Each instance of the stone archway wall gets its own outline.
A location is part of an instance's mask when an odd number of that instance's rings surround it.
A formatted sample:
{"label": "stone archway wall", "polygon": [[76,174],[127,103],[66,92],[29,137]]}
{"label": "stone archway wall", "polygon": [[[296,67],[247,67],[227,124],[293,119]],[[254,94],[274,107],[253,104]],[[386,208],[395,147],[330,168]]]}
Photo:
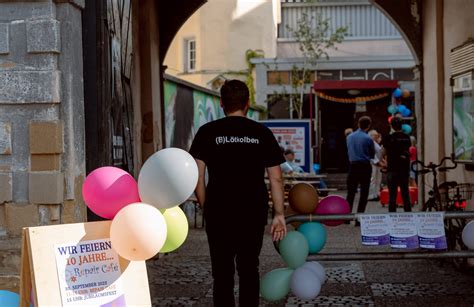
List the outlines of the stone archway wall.
{"label": "stone archway wall", "polygon": [[413,55],[416,64],[419,65],[422,63],[422,14],[421,10],[422,8],[421,1],[415,0],[399,0],[395,1],[389,0],[369,0],[371,3],[384,13],[386,17],[390,19],[394,25],[405,39]]}

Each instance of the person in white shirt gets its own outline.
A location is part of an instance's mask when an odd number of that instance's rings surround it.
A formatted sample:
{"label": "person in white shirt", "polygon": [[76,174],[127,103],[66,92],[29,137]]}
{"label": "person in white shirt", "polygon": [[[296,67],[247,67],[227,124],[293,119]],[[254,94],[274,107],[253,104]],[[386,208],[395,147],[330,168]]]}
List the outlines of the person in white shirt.
{"label": "person in white shirt", "polygon": [[372,168],[372,172],[368,199],[374,201],[379,199],[379,193],[382,179],[381,168],[384,164],[381,147],[379,144],[381,138],[379,133],[374,129],[367,132],[374,142],[375,152],[375,157],[371,160]]}

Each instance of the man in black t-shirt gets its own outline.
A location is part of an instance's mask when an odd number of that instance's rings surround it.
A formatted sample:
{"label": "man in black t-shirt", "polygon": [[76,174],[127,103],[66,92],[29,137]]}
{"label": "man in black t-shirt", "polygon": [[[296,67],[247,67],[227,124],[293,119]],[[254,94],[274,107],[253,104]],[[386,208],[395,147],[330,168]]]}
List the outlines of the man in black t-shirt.
{"label": "man in black t-shirt", "polygon": [[382,154],[387,162],[387,181],[389,192],[389,212],[396,212],[397,205],[396,200],[399,186],[404,205],[405,212],[411,211],[411,206],[409,192],[409,173],[410,161],[409,148],[412,144],[408,135],[401,131],[402,121],[399,117],[394,117],[391,122],[391,125],[394,132],[383,139],[383,145]]}
{"label": "man in black t-shirt", "polygon": [[[212,266],[214,302],[214,306],[235,306],[234,297],[234,284],[235,262],[239,276],[239,298],[240,306],[259,306],[259,258],[268,211],[268,193],[264,180],[265,169],[269,175],[274,212],[271,228],[273,240],[281,240],[286,234],[283,201],[284,196],[280,164],[285,161],[279,146],[271,131],[264,126],[247,118],[249,93],[246,84],[237,80],[226,81],[221,90],[221,104],[227,117],[203,125],[197,132],[190,150],[198,165],[199,175],[196,193],[199,202],[203,208]],[[209,178],[207,186],[205,186],[205,172],[207,166]]]}

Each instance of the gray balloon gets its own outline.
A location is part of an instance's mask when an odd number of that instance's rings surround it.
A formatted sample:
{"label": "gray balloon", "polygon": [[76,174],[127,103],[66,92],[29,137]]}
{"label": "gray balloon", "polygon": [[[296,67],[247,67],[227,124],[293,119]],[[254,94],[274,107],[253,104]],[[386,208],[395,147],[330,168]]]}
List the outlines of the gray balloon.
{"label": "gray balloon", "polygon": [[290,286],[292,293],[301,299],[306,300],[311,300],[317,297],[320,292],[321,288],[321,282],[317,275],[312,271],[304,267],[300,267],[294,271],[291,279]]}
{"label": "gray balloon", "polygon": [[302,267],[310,270],[316,274],[320,280],[322,285],[323,284],[326,282],[327,278],[327,276],[324,268],[320,263],[313,261],[315,262],[306,262]]}

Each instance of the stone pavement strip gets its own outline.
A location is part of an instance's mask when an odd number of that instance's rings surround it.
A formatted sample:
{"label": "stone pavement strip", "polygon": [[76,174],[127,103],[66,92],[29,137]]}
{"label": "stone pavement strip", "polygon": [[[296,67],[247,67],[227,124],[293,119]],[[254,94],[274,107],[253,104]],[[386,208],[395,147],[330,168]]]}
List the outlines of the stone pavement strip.
{"label": "stone pavement strip", "polygon": [[[284,300],[272,304],[261,300],[261,306],[458,306],[474,306],[474,272],[458,272],[448,263],[443,264],[437,261],[419,260],[400,260],[396,261],[367,261],[321,262],[326,269],[328,280],[323,286],[320,295],[313,301],[302,301],[290,293]],[[148,261],[148,274],[153,306],[212,306],[212,280],[209,254],[205,232],[202,228],[190,228],[189,235],[184,245],[178,251]],[[349,224],[328,228],[328,238],[323,252],[379,251],[373,247],[361,247],[359,229]],[[286,266],[275,250],[267,231],[260,259],[260,270],[262,275],[271,270]],[[377,213],[388,211],[377,203],[371,201],[366,212]],[[238,296],[238,279],[236,275],[235,292]]]}

